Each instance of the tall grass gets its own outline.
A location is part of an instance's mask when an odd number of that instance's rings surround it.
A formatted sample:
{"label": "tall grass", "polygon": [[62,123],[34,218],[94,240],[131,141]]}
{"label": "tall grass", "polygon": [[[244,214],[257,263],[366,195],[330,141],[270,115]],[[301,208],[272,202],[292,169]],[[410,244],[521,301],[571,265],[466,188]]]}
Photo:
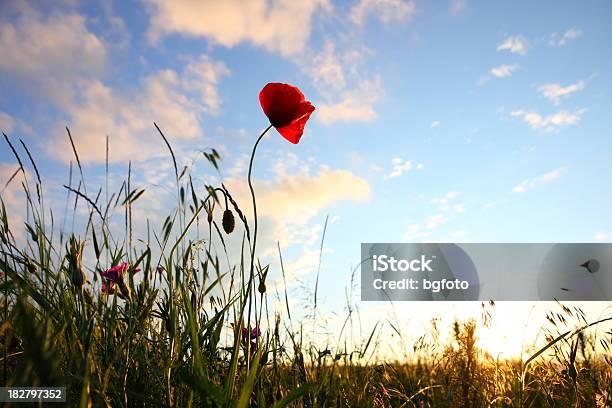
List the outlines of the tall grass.
{"label": "tall grass", "polygon": [[[12,225],[3,198],[0,202],[0,233],[2,384],[14,386],[66,386],[70,406],[167,406],[172,407],[211,406],[222,407],[345,406],[470,407],[609,406],[612,402],[612,360],[609,349],[612,332],[593,334],[585,329],[599,322],[587,322],[581,310],[560,305],[561,312],[550,312],[549,323],[560,331],[550,331],[548,344],[525,360],[497,360],[478,348],[478,325],[475,321],[455,322],[450,338],[442,341],[436,321],[410,349],[394,322],[378,322],[365,338],[351,341],[349,328],[358,309],[348,301],[344,323],[335,337],[338,343],[327,347],[314,341],[317,316],[319,276],[318,270],[312,300],[312,333],[308,342],[307,324],[292,317],[280,242],[278,252],[285,289],[279,309],[270,308],[266,280],[271,266],[261,264],[257,257],[257,217],[250,220],[225,185],[195,189],[187,167],[180,170],[169,140],[156,124],[156,130],[168,148],[176,183],[176,206],[161,225],[146,224],[146,236],[135,236],[133,210],[146,189],[133,187],[131,164],[126,179],[116,192],[109,191],[108,140],[105,189],[89,190],[75,141],[67,129],[76,164],[70,166],[65,214],[86,208],[83,230],[78,235],[66,227],[66,215],[59,229],[55,213],[44,205],[43,183],[34,159],[23,142],[19,143],[36,177],[30,177],[21,155],[7,136],[3,135],[16,160],[16,170],[4,188],[21,181],[27,214],[25,225]],[[378,347],[383,324],[398,333],[406,359],[383,362],[372,358]],[[111,285],[101,274],[126,261],[125,274]],[[227,243],[229,234],[241,234],[240,254],[230,253]],[[220,156],[213,148],[201,153],[211,166],[218,170]],[[111,227],[111,213],[123,213],[123,230],[118,232]],[[251,166],[248,179],[254,207],[257,199],[251,183]],[[489,314],[494,308],[494,303],[482,306]]]}

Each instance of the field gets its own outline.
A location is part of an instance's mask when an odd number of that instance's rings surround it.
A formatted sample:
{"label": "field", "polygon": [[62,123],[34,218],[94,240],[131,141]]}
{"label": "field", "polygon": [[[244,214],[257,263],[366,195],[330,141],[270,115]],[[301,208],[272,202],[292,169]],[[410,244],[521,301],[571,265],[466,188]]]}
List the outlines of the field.
{"label": "field", "polygon": [[[158,127],[158,134],[167,144],[175,172],[177,207],[158,227],[132,217],[132,210],[146,190],[132,186],[129,174],[118,192],[88,189],[74,142],[75,165],[65,188],[70,198],[67,208],[85,208],[80,233],[61,228],[60,218],[45,207],[42,178],[24,144],[19,149],[5,137],[14,154],[16,171],[7,184],[22,183],[28,215],[25,225],[12,225],[3,201],[0,217],[1,324],[2,360],[0,371],[3,384],[14,386],[67,386],[69,406],[170,406],[175,407],[222,406],[385,407],[604,407],[612,405],[612,371],[610,317],[588,322],[579,308],[559,304],[542,324],[549,343],[524,360],[497,359],[479,348],[478,331],[485,321],[458,321],[444,341],[435,321],[413,344],[397,338],[397,348],[405,350],[406,359],[385,361],[375,358],[379,326],[358,342],[347,341],[350,334],[346,324],[336,333],[337,347],[324,348],[306,335],[316,324],[316,288],[310,317],[298,322],[285,293],[280,295],[280,307],[271,307],[278,300],[269,294],[266,280],[270,269],[257,260],[257,217],[247,217],[254,202],[238,203],[225,186],[209,186],[202,192],[194,188],[189,172],[178,165],[170,144]],[[230,233],[242,235],[241,253],[228,253],[225,241]],[[206,150],[202,155],[214,169],[221,161],[216,150]],[[121,231],[113,230],[109,217],[118,211],[123,215]],[[134,236],[135,224],[146,225],[147,236]],[[494,302],[482,306],[484,316],[495,312]],[[347,307],[346,323],[356,312]]]}

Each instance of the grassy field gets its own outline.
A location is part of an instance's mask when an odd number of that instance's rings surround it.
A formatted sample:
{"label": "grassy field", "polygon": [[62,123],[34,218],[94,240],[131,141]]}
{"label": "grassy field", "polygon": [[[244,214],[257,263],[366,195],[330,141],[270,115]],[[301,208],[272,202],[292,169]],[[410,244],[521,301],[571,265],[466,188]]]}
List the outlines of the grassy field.
{"label": "grassy field", "polygon": [[[0,369],[3,385],[67,386],[69,406],[161,406],[184,407],[214,406],[395,407],[604,407],[612,405],[612,360],[609,347],[612,335],[604,317],[600,322],[588,322],[579,308],[560,305],[548,315],[548,344],[524,360],[498,360],[478,348],[479,323],[471,320],[455,323],[451,335],[442,340],[436,323],[413,344],[399,342],[396,347],[406,350],[407,360],[386,362],[371,358],[379,344],[374,339],[377,328],[354,347],[342,346],[349,330],[337,332],[338,348],[326,349],[305,339],[312,322],[295,321],[285,291],[279,308],[274,309],[266,285],[269,268],[256,258],[257,218],[248,219],[241,207],[256,203],[238,203],[224,186],[209,186],[201,192],[194,188],[188,171],[180,168],[170,148],[176,180],[177,205],[161,226],[148,225],[146,220],[133,220],[132,210],[146,190],[132,186],[129,174],[118,192],[88,190],[76,147],[74,171],[65,187],[70,196],[69,209],[86,208],[83,230],[78,233],[59,228],[58,218],[44,205],[43,182],[26,146],[9,145],[15,155],[15,172],[9,183],[21,183],[26,196],[27,225],[12,225],[3,201],[0,213],[1,329],[2,361]],[[225,241],[229,234],[242,234],[242,253],[228,253]],[[110,213],[122,212],[122,231],[111,230]],[[214,169],[219,165],[219,155],[213,150],[201,152]],[[146,224],[147,236],[133,236],[135,222]],[[608,328],[595,334],[587,326]],[[483,310],[494,310],[494,303],[483,305]]]}

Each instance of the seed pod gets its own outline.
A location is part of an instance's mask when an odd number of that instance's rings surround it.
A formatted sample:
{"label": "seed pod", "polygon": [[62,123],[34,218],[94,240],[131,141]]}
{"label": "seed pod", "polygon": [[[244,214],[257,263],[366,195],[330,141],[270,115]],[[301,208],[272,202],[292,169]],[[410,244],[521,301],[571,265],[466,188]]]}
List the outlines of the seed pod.
{"label": "seed pod", "polygon": [[211,206],[206,206],[207,216],[207,222],[210,224],[212,224],[213,220],[213,207]]}
{"label": "seed pod", "polygon": [[36,268],[34,264],[27,258],[26,259],[26,267],[29,273],[33,274],[36,272]]}
{"label": "seed pod", "polygon": [[258,286],[258,289],[259,293],[263,295],[266,291],[266,286],[265,281],[261,280]]}
{"label": "seed pod", "polygon": [[260,270],[260,280],[258,288],[259,293],[263,295],[266,291],[266,284],[265,284],[268,272],[269,272],[269,265]]}
{"label": "seed pod", "polygon": [[228,234],[232,233],[234,229],[235,225],[235,219],[233,214],[231,210],[227,209],[226,209],[223,214],[222,220],[222,224],[224,231]]}
{"label": "seed pod", "polygon": [[83,271],[82,263],[82,259],[84,247],[84,243],[78,241],[73,235],[67,245],[67,252],[66,257],[68,261],[68,271],[71,282],[74,286],[78,287],[82,287],[85,281],[85,275]]}

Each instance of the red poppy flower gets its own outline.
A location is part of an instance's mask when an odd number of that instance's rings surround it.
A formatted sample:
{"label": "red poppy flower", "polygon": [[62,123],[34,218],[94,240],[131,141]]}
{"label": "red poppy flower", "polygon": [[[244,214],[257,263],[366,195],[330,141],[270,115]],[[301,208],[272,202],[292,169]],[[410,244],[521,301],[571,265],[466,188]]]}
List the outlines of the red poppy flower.
{"label": "red poppy flower", "polygon": [[280,83],[268,83],[261,91],[259,96],[261,107],[271,123],[283,137],[292,143],[297,144],[302,136],[305,125],[315,108],[309,101],[306,101],[304,96],[298,88],[291,85]]}

